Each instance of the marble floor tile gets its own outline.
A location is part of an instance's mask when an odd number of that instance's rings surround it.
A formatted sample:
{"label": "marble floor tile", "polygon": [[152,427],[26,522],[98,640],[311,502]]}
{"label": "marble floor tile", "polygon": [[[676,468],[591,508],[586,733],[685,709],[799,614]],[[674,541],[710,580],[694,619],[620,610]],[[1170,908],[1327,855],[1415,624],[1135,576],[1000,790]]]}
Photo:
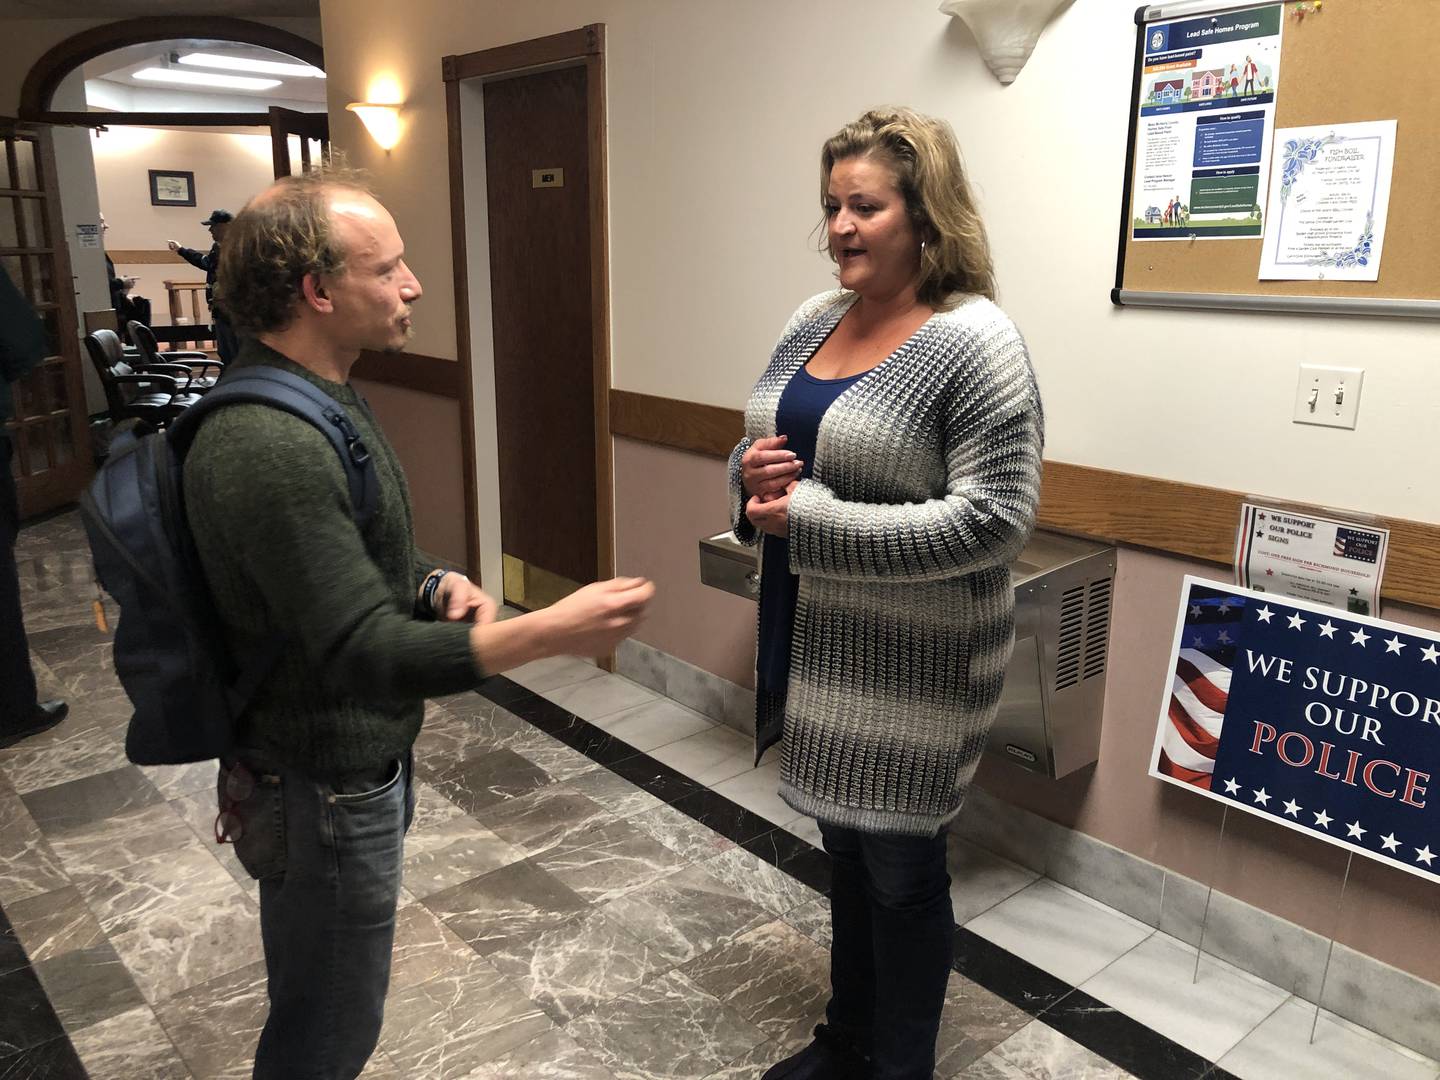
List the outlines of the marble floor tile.
{"label": "marble floor tile", "polygon": [[828,950],[832,942],[832,928],[830,903],[827,897],[820,897],[791,909],[784,917],[784,921],[798,930],[813,941]]}
{"label": "marble floor tile", "polygon": [[570,1033],[621,1080],[698,1080],[766,1040],[763,1032],[743,1019],[734,1009],[674,970],[602,1006],[571,1024]]}
{"label": "marble floor tile", "polygon": [[768,1035],[774,1037],[799,1024],[819,1020],[829,996],[829,952],[787,924],[773,920],[686,963],[677,969]]}
{"label": "marble floor tile", "polygon": [[771,920],[770,913],[696,867],[691,866],[606,904],[602,909],[670,966],[682,964]]}
{"label": "marble floor tile", "polygon": [[31,962],[15,929],[0,914],[0,975],[19,969],[29,967]]}
{"label": "marble floor tile", "polygon": [[539,854],[592,828],[615,820],[612,814],[596,802],[565,785],[554,784],[532,793],[480,811],[477,819],[502,839],[530,855]]}
{"label": "marble floor tile", "polygon": [[415,787],[416,805],[408,836],[441,824],[469,816],[459,807],[443,796],[426,782],[416,782]]}
{"label": "marble floor tile", "polygon": [[777,1063],[794,1054],[808,1044],[812,1036],[813,1027],[800,1025],[786,1035],[775,1039],[768,1039],[709,1074],[706,1080],[761,1080],[766,1072]]}
{"label": "marble floor tile", "polygon": [[572,779],[566,786],[594,801],[616,817],[623,818],[655,809],[663,804],[661,800],[607,769],[600,769]]}
{"label": "marble floor tile", "polygon": [[97,725],[79,726],[76,720],[68,720],[45,734],[53,736],[53,741],[29,740],[0,751],[0,768],[16,791],[24,794],[111,770],[124,762],[124,729]]}
{"label": "marble floor tile", "polygon": [[153,1004],[188,988],[250,964],[262,957],[258,907],[231,881],[229,893],[173,906],[151,915],[131,929],[111,936],[111,941],[147,1001]]}
{"label": "marble floor tile", "polygon": [[27,968],[19,968],[0,976],[0,1002],[4,1002],[4,1008],[0,1010],[0,1059],[33,1048],[63,1035],[63,1028],[34,970]]}
{"label": "marble floor tile", "polygon": [[553,780],[563,783],[585,774],[604,768],[591,759],[550,736],[537,731],[535,743],[524,743],[512,746],[516,753],[548,774]]}
{"label": "marble floor tile", "polygon": [[404,884],[415,896],[422,898],[523,859],[525,854],[467,816],[451,819],[406,836],[403,875]]}
{"label": "marble floor tile", "polygon": [[528,1080],[615,1080],[615,1076],[562,1029],[556,1028],[488,1063],[481,1065],[466,1075],[463,1080],[513,1080],[522,1076]]}
{"label": "marble floor tile", "polygon": [[972,1064],[1031,1022],[1030,1015],[961,975],[952,972],[949,978],[936,1049],[936,1076],[950,1077]]}
{"label": "marble floor tile", "polygon": [[698,862],[728,850],[734,846],[733,842],[671,806],[659,805],[650,810],[626,818],[633,826],[687,860]]}
{"label": "marble floor tile", "polygon": [[1215,1062],[1290,997],[1287,992],[1206,955],[1201,961],[1198,981],[1192,982],[1195,966],[1195,949],[1158,931],[1081,985],[1080,989],[1174,1041]]}
{"label": "marble floor tile", "polygon": [[73,1031],[104,1020],[145,1003],[133,979],[113,947],[107,940],[84,948],[68,951],[37,962],[34,968],[63,1026]]}
{"label": "marble floor tile", "polygon": [[4,911],[32,964],[75,950],[90,948],[103,942],[105,938],[99,924],[81,895],[72,885],[55,891],[7,904]]}
{"label": "marble floor tile", "polygon": [[545,690],[542,695],[549,701],[582,719],[593,723],[616,712],[663,700],[659,695],[621,676],[603,673],[597,678],[592,678]]}
{"label": "marble floor tile", "polygon": [[797,811],[784,802],[778,794],[779,782],[779,763],[770,763],[737,775],[727,780],[711,785],[715,792],[778,825],[795,820]]}
{"label": "marble floor tile", "polygon": [[602,903],[616,898],[666,876],[687,865],[684,859],[625,821],[621,820],[605,824],[573,837],[535,858],[536,864],[583,898],[593,903]]}
{"label": "marble floor tile", "polygon": [[191,904],[200,899],[218,898],[236,891],[234,883],[215,857],[193,838],[187,845],[148,857],[126,866],[75,875],[73,881],[107,934],[122,933],[168,908]]}
{"label": "marble floor tile", "polygon": [[817,820],[805,815],[801,815],[782,825],[784,830],[803,840],[812,847],[818,850],[823,850],[823,840]]}
{"label": "marble floor tile", "polygon": [[[991,1053],[1007,1065],[1019,1070],[1019,1074],[1029,1080],[1129,1080],[1132,1074],[1111,1063],[1038,1020],[1034,1020],[1001,1044]],[[968,1080],[991,1075],[1009,1080],[1015,1075],[1001,1070],[990,1075],[982,1071],[961,1073]]]}
{"label": "marble floor tile", "polygon": [[755,903],[767,909],[775,916],[783,916],[793,909],[818,897],[816,892],[802,883],[782,873],[749,852],[737,847],[697,864],[708,873]]}
{"label": "marble floor tile", "polygon": [[465,758],[439,770],[427,778],[436,791],[468,813],[473,814],[482,809],[550,785],[554,782],[548,774],[510,749],[500,749],[481,753]]}
{"label": "marble floor tile", "polygon": [[35,822],[47,836],[62,831],[75,830],[125,812],[163,803],[164,799],[138,767],[131,765],[121,767],[39,790],[32,790],[21,797]]}
{"label": "marble floor tile", "polygon": [[512,939],[490,954],[489,960],[531,1000],[539,1004],[556,1022],[565,1025],[604,1002],[631,990],[664,968],[662,959],[602,910],[592,909],[550,929]]}
{"label": "marble floor tile", "polygon": [[967,929],[1073,985],[1079,985],[1154,932],[1148,927],[1043,878],[966,923]]}
{"label": "marble floor tile", "polygon": [[70,883],[55,855],[19,798],[11,795],[0,797],[0,905],[9,905],[17,901],[62,889]]}
{"label": "marble floor tile", "polygon": [[1022,867],[952,834],[949,840],[947,866],[952,879],[951,896],[957,924],[962,925],[1038,880],[1038,872]]}
{"label": "marble floor tile", "polygon": [[530,860],[524,860],[426,897],[421,902],[444,921],[455,934],[483,956],[504,946],[513,939],[558,926],[588,909],[585,901]]}
{"label": "marble floor tile", "polygon": [[407,1080],[454,1080],[530,1041],[553,1026],[549,1018],[480,956],[471,955],[464,971],[448,974],[389,996],[380,1046]]}
{"label": "marble floor tile", "polygon": [[1315,1042],[1310,1041],[1315,1014],[1314,1006],[1292,996],[1219,1060],[1220,1067],[1242,1080],[1394,1080],[1431,1080],[1440,1074],[1440,1065],[1369,1031],[1323,1012],[1315,1026]]}
{"label": "marble floor tile", "polygon": [[666,698],[659,699],[608,714],[595,721],[597,726],[642,752],[687,738],[711,729],[714,725],[712,721]]}
{"label": "marble floor tile", "polygon": [[955,1075],[955,1080],[1036,1080],[1033,1076],[1002,1056],[998,1050],[993,1050]]}
{"label": "marble floor tile", "polygon": [[727,726],[717,724],[688,737],[662,745],[651,751],[651,757],[708,786],[724,781],[754,768],[754,742]]}
{"label": "marble floor tile", "polygon": [[49,834],[50,848],[71,876],[83,876],[117,869],[159,854],[194,844],[196,838],[190,826],[172,803],[158,802],[141,808],[79,825],[55,828]]}
{"label": "marble floor tile", "polygon": [[468,960],[476,954],[428,908],[421,904],[413,904],[397,911],[395,936],[391,964],[390,993],[397,993],[439,977],[463,972],[468,966]]}
{"label": "marble floor tile", "polygon": [[84,1067],[68,1037],[57,1037],[15,1054],[7,1056],[0,1052],[0,1080],[88,1080]]}
{"label": "marble floor tile", "polygon": [[117,685],[113,663],[113,639],[110,634],[99,631],[92,620],[84,623],[27,633],[30,647],[41,658],[60,681],[67,697],[111,689]]}
{"label": "marble floor tile", "polygon": [[584,681],[601,678],[606,673],[594,664],[577,658],[560,656],[534,661],[504,673],[506,678],[538,694],[544,694],[555,689]]}
{"label": "marble floor tile", "polygon": [[167,801],[203,791],[214,791],[217,779],[218,767],[216,761],[210,760],[180,765],[152,766],[142,766],[141,769]]}
{"label": "marble floor tile", "polygon": [[189,989],[155,1005],[156,1017],[190,1071],[199,1080],[251,1080],[254,1050],[268,1010],[264,963],[252,963]]}
{"label": "marble floor tile", "polygon": [[72,1042],[91,1080],[190,1080],[192,1075],[149,1007],[141,1006],[116,1015],[71,1034]]}

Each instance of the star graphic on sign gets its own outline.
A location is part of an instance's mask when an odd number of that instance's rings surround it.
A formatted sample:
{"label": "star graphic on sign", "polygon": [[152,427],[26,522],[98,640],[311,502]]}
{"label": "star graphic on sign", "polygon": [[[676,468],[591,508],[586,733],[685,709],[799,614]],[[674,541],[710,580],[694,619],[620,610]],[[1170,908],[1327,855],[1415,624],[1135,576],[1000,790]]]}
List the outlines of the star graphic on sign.
{"label": "star graphic on sign", "polygon": [[1285,801],[1284,805],[1286,814],[1290,816],[1298,818],[1298,814],[1302,807],[1292,799]]}
{"label": "star graphic on sign", "polygon": [[1197,618],[1201,616],[1202,611],[1198,604],[1192,604],[1190,607],[1190,615]]}
{"label": "star graphic on sign", "polygon": [[1231,795],[1238,794],[1240,786],[1237,780],[1232,777],[1231,779],[1225,782],[1226,793]]}
{"label": "star graphic on sign", "polygon": [[1227,632],[1222,630],[1218,635],[1217,640],[1219,644],[1227,644],[1231,643],[1231,639]]}
{"label": "star graphic on sign", "polygon": [[1318,629],[1322,637],[1333,639],[1335,632],[1337,628],[1327,619],[1325,623],[1319,624]]}
{"label": "star graphic on sign", "polygon": [[1304,621],[1297,612],[1288,617],[1289,628],[1300,630],[1306,622]]}
{"label": "star graphic on sign", "polygon": [[1405,646],[1396,635],[1390,639],[1386,639],[1386,652],[1398,655]]}
{"label": "star graphic on sign", "polygon": [[1427,844],[1425,847],[1416,849],[1417,853],[1416,857],[1417,861],[1423,862],[1428,866],[1432,864],[1436,854],[1431,852]]}
{"label": "star graphic on sign", "polygon": [[1392,834],[1388,834],[1382,838],[1381,842],[1383,850],[1399,852],[1399,840]]}
{"label": "star graphic on sign", "polygon": [[1364,647],[1371,636],[1364,632],[1362,628],[1351,632],[1352,636],[1352,643]]}
{"label": "star graphic on sign", "polygon": [[1263,787],[1261,789],[1254,791],[1254,800],[1257,804],[1264,805],[1268,805],[1270,797]]}
{"label": "star graphic on sign", "polygon": [[1201,647],[1203,644],[1203,637],[1197,634],[1192,637],[1192,645],[1197,648]]}
{"label": "star graphic on sign", "polygon": [[1349,595],[1354,596],[1358,596],[1358,588],[1351,588],[1349,594]]}
{"label": "star graphic on sign", "polygon": [[1358,821],[1347,825],[1347,836],[1357,839],[1361,839],[1368,830],[1363,829]]}
{"label": "star graphic on sign", "polygon": [[1274,572],[1273,569],[1267,568],[1265,572],[1267,576],[1273,576]]}
{"label": "star graphic on sign", "polygon": [[1231,605],[1228,600],[1221,602],[1217,609],[1220,614],[1227,614],[1231,607]]}
{"label": "star graphic on sign", "polygon": [[1258,519],[1262,521],[1267,520],[1267,515],[1263,513],[1258,514]]}
{"label": "star graphic on sign", "polygon": [[1422,656],[1425,661],[1440,666],[1440,651],[1431,645],[1422,650]]}
{"label": "star graphic on sign", "polygon": [[1321,827],[1327,829],[1329,824],[1332,819],[1327,812],[1323,811],[1314,814],[1316,825]]}
{"label": "star graphic on sign", "polygon": [[1255,611],[1258,620],[1264,622],[1269,623],[1274,612],[1266,606],[1263,606]]}

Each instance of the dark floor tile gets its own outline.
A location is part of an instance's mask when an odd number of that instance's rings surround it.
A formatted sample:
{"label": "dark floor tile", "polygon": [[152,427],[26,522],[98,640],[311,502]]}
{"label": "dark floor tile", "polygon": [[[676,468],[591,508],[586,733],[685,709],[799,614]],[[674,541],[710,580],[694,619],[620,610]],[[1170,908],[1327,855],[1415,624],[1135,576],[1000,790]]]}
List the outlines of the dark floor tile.
{"label": "dark floor tile", "polygon": [[445,922],[450,929],[482,955],[488,955],[521,935],[554,927],[572,918],[587,907],[586,901],[552,875],[529,860],[515,863],[483,876],[423,898],[422,903]]}
{"label": "dark floor tile", "polygon": [[63,953],[92,947],[104,941],[104,934],[81,894],[74,886],[67,887],[14,902],[9,906],[8,913],[13,921],[14,933],[33,964]]}
{"label": "dark floor tile", "polygon": [[137,766],[126,766],[25,794],[21,797],[36,824],[49,836],[96,822],[129,811],[164,802],[163,797]]}
{"label": "dark floor tile", "polygon": [[8,1057],[0,1057],[0,1080],[87,1080],[88,1074],[69,1039],[63,1036]]}
{"label": "dark floor tile", "polygon": [[1041,1017],[1045,1023],[1081,1045],[1131,1073],[1139,1080],[1199,1080],[1212,1072],[1214,1063],[1176,1043],[1106,1004],[1077,989],[1046,1010]]}
{"label": "dark floor tile", "polygon": [[648,793],[668,803],[674,803],[685,797],[707,789],[693,779],[643,753],[639,753],[620,760],[609,766],[613,772],[635,784]]}
{"label": "dark floor tile", "polygon": [[69,1030],[77,1030],[146,1003],[125,966],[109,942],[105,941],[91,947],[63,953],[36,963],[36,972],[62,1024]]}
{"label": "dark floor tile", "polygon": [[577,718],[567,710],[536,694],[530,693],[526,696],[517,696],[504,703],[503,707],[513,714],[541,730],[553,734],[557,731],[569,727]]}
{"label": "dark floor tile", "polygon": [[21,943],[18,935],[5,917],[3,911],[0,911],[0,975],[27,966],[29,962],[26,951]]}
{"label": "dark floor tile", "polygon": [[550,785],[554,781],[548,774],[511,750],[500,749],[477,754],[440,771],[431,778],[431,784],[439,793],[470,814],[510,798],[521,796]]}
{"label": "dark floor tile", "polygon": [[1016,956],[974,933],[963,928],[956,928],[954,969],[980,986],[1001,997],[1033,1016],[1037,1016],[1076,991],[1071,985]]}
{"label": "dark floor tile", "polygon": [[536,696],[533,691],[503,676],[492,676],[481,683],[477,690],[478,694],[497,704],[508,706],[512,702]]}
{"label": "dark floor tile", "polygon": [[774,829],[774,824],[711,790],[705,789],[683,797],[672,804],[678,810],[737,844],[741,844]]}
{"label": "dark floor tile", "polygon": [[0,1055],[15,1054],[63,1036],[63,1028],[34,970],[25,966],[0,976],[0,1000],[4,1006],[0,1011]]}
{"label": "dark floor tile", "polygon": [[598,763],[613,769],[617,763],[640,754],[634,747],[584,720],[571,715],[565,725],[546,730],[555,738]]}
{"label": "dark floor tile", "polygon": [[740,844],[744,848],[788,875],[801,881],[822,894],[829,895],[831,884],[831,860],[829,854],[814,847],[804,840],[783,829],[776,828]]}

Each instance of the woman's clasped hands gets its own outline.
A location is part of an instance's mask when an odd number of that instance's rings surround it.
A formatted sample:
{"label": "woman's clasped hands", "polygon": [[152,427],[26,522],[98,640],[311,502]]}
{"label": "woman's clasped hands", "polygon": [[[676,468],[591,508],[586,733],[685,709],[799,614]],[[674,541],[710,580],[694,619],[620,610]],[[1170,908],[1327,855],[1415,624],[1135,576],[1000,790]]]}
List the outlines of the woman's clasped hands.
{"label": "woman's clasped hands", "polygon": [[788,515],[789,497],[799,480],[804,463],[785,447],[787,435],[756,439],[741,457],[741,477],[744,490],[749,497],[745,511],[747,518],[758,531],[781,538],[788,538]]}

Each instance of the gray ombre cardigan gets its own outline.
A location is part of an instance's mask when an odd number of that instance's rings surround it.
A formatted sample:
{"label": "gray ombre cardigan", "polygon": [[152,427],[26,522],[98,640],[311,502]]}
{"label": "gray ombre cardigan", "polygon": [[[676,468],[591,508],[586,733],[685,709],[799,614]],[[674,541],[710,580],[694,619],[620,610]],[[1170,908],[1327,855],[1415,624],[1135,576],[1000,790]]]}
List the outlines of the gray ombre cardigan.
{"label": "gray ombre cardigan", "polygon": [[[789,505],[789,567],[799,578],[787,693],[759,696],[756,741],[760,750],[783,734],[780,795],[796,810],[827,823],[878,833],[933,835],[958,813],[993,720],[1013,639],[1013,594],[1007,569],[1031,534],[1039,496],[1044,417],[1027,350],[1014,325],[992,301],[967,295],[954,309],[936,314],[894,353],[841,394],[825,414],[819,430],[812,478],[797,485]],[[856,297],[833,290],[809,300],[794,315],[747,403],[746,435],[730,456],[732,525],[739,540],[754,545],[761,538],[745,516],[740,459],[755,438],[774,436],[778,400],[797,370],[815,353]]]}

